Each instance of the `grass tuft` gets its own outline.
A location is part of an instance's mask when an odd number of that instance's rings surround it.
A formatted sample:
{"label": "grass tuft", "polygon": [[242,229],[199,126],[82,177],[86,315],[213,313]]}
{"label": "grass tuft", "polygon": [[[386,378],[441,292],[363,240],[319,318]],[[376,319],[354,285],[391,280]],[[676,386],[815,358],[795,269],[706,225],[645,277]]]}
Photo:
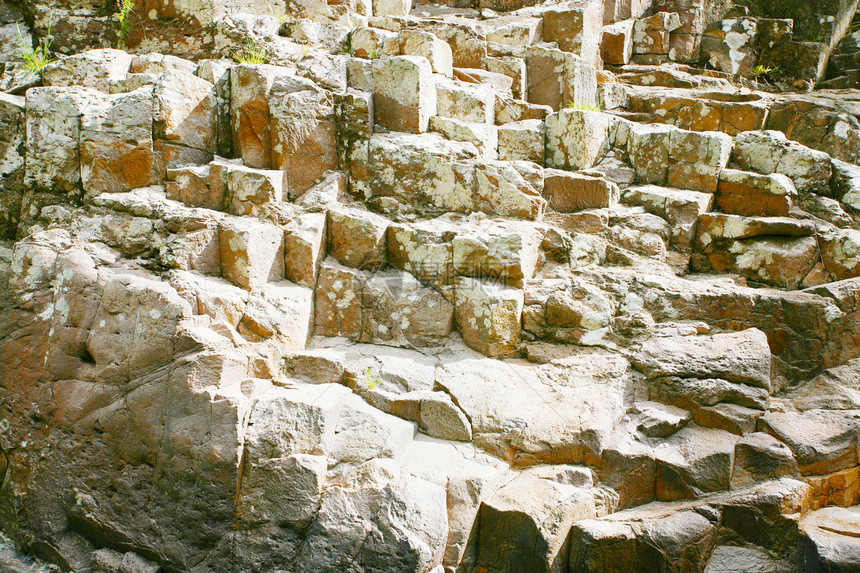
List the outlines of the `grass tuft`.
{"label": "grass tuft", "polygon": [[50,35],[50,27],[47,31],[47,35],[39,41],[39,45],[35,48],[30,44],[26,40],[21,33],[19,26],[17,30],[20,47],[19,53],[24,61],[23,69],[30,73],[39,73],[49,64],[55,60],[50,57],[50,49],[53,39]]}

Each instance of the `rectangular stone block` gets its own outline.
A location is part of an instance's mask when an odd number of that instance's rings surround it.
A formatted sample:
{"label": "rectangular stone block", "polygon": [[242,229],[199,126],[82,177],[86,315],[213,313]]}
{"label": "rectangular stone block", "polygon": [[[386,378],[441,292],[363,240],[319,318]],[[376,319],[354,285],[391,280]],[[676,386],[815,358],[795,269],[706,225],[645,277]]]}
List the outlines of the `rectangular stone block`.
{"label": "rectangular stone block", "polygon": [[249,218],[227,218],[220,223],[219,234],[221,257],[222,276],[238,286],[250,290],[257,286],[270,282],[276,282],[284,279],[284,230],[278,226],[268,222]]}
{"label": "rectangular stone block", "polygon": [[373,82],[375,122],[392,130],[414,133],[427,132],[430,117],[437,114],[437,92],[430,63],[424,58],[412,56],[400,56],[389,58],[380,58],[373,61]]}
{"label": "rectangular stone block", "polygon": [[618,202],[620,191],[617,185],[602,178],[572,173],[555,169],[546,169],[544,175],[544,195],[547,199],[550,207],[560,212],[570,212],[591,209],[611,207]]}
{"label": "rectangular stone block", "polygon": [[544,40],[548,42],[556,42],[561,50],[579,55],[585,62],[596,66],[598,62],[598,51],[601,37],[602,15],[602,5],[598,2],[589,2],[561,10],[548,10],[543,13],[543,30]]}
{"label": "rectangular stone block", "polygon": [[495,102],[495,95],[492,89],[486,86],[473,84],[454,80],[447,80],[439,77],[436,81],[437,105],[437,112],[439,116],[466,122],[487,123],[494,124]]}

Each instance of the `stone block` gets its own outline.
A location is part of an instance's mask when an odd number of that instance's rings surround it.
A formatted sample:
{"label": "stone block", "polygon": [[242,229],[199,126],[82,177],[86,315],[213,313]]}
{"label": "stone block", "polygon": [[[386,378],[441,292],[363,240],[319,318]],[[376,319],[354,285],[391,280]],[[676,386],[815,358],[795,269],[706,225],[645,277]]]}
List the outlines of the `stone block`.
{"label": "stone block", "polygon": [[611,207],[617,203],[620,195],[620,190],[616,184],[599,177],[590,176],[553,169],[547,169],[544,173],[544,194],[550,207],[559,212],[570,212],[591,209]]}
{"label": "stone block", "polygon": [[523,291],[494,283],[466,277],[458,277],[455,282],[455,316],[457,328],[469,346],[488,356],[503,356],[515,353],[520,343],[520,325],[524,299]]}
{"label": "stone block", "polygon": [[611,123],[610,116],[599,112],[574,109],[565,109],[546,117],[546,166],[570,170],[581,170],[593,167],[610,150],[610,131]]}
{"label": "stone block", "polygon": [[437,92],[430,63],[425,58],[410,56],[400,56],[389,58],[380,58],[373,61],[373,83],[375,118],[376,123],[393,130],[419,133],[427,131],[430,117],[437,114]]}
{"label": "stone block", "polygon": [[545,161],[545,122],[539,119],[530,119],[507,123],[498,127],[498,156],[500,160],[511,161],[530,161],[542,166]]}
{"label": "stone block", "polygon": [[231,218],[221,221],[219,231],[219,238],[221,253],[222,272],[223,276],[238,286],[249,290],[264,283],[281,281],[284,276],[284,230],[278,226],[264,221],[240,218]]}
{"label": "stone block", "polygon": [[493,124],[495,109],[495,95],[492,89],[486,86],[441,78],[436,78],[437,112],[439,116],[466,122],[486,123]]}

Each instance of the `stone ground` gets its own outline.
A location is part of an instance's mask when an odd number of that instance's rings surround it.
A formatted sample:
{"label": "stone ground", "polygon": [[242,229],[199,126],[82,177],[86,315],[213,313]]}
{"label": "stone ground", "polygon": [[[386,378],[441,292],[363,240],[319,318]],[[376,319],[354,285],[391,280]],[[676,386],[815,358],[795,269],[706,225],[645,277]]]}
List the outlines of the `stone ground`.
{"label": "stone ground", "polygon": [[[549,2],[486,0],[477,5],[366,1],[134,3],[125,35],[112,2],[0,2],[0,517],[0,527],[17,549],[67,571],[116,573],[317,572],[547,573],[629,571],[760,572],[860,571],[860,116],[857,2],[692,0]],[[53,61],[36,73],[25,66],[26,45],[42,46],[50,33]],[[3,548],[0,570],[38,571]]]}

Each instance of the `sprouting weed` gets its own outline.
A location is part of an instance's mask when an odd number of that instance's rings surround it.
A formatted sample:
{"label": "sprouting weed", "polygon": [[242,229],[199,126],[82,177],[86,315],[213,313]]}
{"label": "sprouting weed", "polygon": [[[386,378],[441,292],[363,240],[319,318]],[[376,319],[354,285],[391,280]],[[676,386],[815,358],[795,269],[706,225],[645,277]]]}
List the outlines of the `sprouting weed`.
{"label": "sprouting weed", "polygon": [[779,68],[776,66],[772,66],[761,64],[757,64],[753,69],[753,75],[757,78],[764,77],[779,71]]}
{"label": "sprouting weed", "polygon": [[369,366],[363,370],[362,376],[360,380],[360,384],[369,390],[374,388],[383,382],[378,374]]}
{"label": "sprouting weed", "polygon": [[55,60],[50,57],[50,47],[53,41],[49,26],[46,36],[40,39],[38,47],[34,48],[26,41],[18,26],[17,30],[20,47],[20,54],[24,61],[23,68],[30,73],[39,73],[49,64]]}
{"label": "sprouting weed", "polygon": [[240,64],[264,64],[268,62],[271,54],[266,47],[258,44],[251,39],[247,39],[244,48],[236,52],[231,52],[232,57]]}
{"label": "sprouting weed", "polygon": [[118,4],[117,6],[118,10],[115,14],[120,25],[119,33],[120,39],[123,40],[127,37],[131,30],[131,26],[130,17],[133,12],[136,0],[118,0]]}
{"label": "sprouting weed", "polygon": [[574,104],[572,103],[567,106],[567,109],[571,109],[575,110],[586,111],[602,112],[603,110],[600,105],[582,104]]}

